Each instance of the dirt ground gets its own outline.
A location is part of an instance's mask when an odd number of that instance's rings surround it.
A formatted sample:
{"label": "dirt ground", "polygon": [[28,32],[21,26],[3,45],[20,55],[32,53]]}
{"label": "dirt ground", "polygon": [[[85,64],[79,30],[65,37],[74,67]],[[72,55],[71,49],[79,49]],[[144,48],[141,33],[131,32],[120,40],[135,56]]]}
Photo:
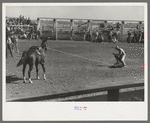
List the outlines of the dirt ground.
{"label": "dirt ground", "polygon": [[[144,48],[143,44],[137,43],[131,44],[123,43],[119,43],[115,44],[104,42],[106,43],[97,43],[74,41],[48,41],[48,50],[46,54],[46,74],[47,80],[44,81],[42,75],[42,70],[40,65],[39,70],[40,68],[39,74],[40,80],[36,80],[35,71],[35,67],[32,72],[32,76],[33,84],[23,83],[22,76],[22,67],[15,67],[20,58],[23,51],[33,45],[40,45],[41,41],[31,40],[33,41],[23,40],[19,40],[19,50],[21,53],[17,55],[13,58],[10,57],[6,59],[6,100],[16,97],[22,97],[32,95],[44,94],[50,93],[51,95],[56,94],[76,91],[80,90],[85,89],[90,86],[93,87],[99,87],[103,84],[107,84],[107,82],[116,82],[120,81],[125,82],[129,80],[132,81],[138,81],[136,80],[144,81]],[[127,55],[125,61],[128,67],[118,68],[111,68],[109,67],[115,63],[115,59],[112,54],[117,51],[113,48],[117,45],[124,49]],[[28,67],[26,69],[26,76],[27,78]]]}

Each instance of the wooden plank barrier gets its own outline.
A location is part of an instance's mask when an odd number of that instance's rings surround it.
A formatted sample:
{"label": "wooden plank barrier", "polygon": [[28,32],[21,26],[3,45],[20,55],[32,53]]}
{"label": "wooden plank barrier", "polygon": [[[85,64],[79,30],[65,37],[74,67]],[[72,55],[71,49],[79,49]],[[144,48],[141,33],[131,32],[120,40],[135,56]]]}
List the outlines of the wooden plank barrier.
{"label": "wooden plank barrier", "polygon": [[[121,40],[119,41],[123,42],[126,41],[126,38],[124,38],[125,32],[125,22],[134,22],[134,20],[106,20],[92,19],[80,19],[64,18],[47,18],[39,17],[37,20],[37,29],[39,29],[40,21],[42,19],[53,19],[53,25],[55,36],[56,41],[58,36],[57,31],[57,21],[60,20],[70,20],[70,40],[72,40],[72,35],[73,31],[72,33],[74,26],[74,20],[87,20],[87,22],[82,24],[86,24],[87,25],[87,29],[88,31],[92,31],[92,21],[95,20],[99,21],[103,21],[104,25],[104,29],[107,30],[108,28],[109,23],[106,21],[116,21],[120,22],[121,21],[120,34],[121,34],[120,37]],[[138,32],[142,30],[142,23],[144,23],[143,21],[139,21],[136,20],[137,23],[138,21],[137,25],[138,28],[137,29]]]}
{"label": "wooden plank barrier", "polygon": [[30,95],[25,96],[21,95],[20,97],[12,97],[8,99],[5,100],[8,102],[16,101],[19,102],[28,101],[26,102],[37,101],[48,100],[61,98],[65,98],[71,96],[75,96],[80,95],[93,93],[106,91],[108,92],[107,95],[107,101],[119,101],[119,93],[120,89],[131,88],[144,86],[144,82],[138,81],[134,82],[130,81],[126,82],[125,81],[123,82],[111,82],[110,84],[110,82],[106,84],[100,85],[100,87],[95,86],[97,85],[90,87],[92,86],[90,86],[83,87],[87,89],[78,90],[75,90],[71,89],[72,91],[68,93],[69,92],[65,93],[58,93],[54,94],[48,93],[44,95],[42,94],[31,95],[29,96]]}

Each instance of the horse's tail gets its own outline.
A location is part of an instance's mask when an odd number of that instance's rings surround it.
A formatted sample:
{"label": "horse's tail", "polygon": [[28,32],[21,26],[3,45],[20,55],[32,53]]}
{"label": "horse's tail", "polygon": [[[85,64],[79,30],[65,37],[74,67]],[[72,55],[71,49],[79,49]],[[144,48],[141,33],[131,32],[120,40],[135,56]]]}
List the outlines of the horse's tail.
{"label": "horse's tail", "polygon": [[26,49],[23,53],[21,58],[17,64],[17,67],[21,66],[25,61],[26,56],[25,58],[26,53]]}

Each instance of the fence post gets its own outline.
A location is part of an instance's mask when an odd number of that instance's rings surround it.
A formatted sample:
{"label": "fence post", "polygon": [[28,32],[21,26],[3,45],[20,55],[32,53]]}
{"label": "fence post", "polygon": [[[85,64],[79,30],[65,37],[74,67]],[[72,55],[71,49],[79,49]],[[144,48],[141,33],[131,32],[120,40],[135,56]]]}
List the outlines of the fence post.
{"label": "fence post", "polygon": [[119,101],[119,89],[111,89],[113,90],[108,90],[107,99],[107,101]]}
{"label": "fence post", "polygon": [[74,23],[72,19],[70,21],[70,40],[73,40],[73,29]]}
{"label": "fence post", "polygon": [[53,31],[55,35],[55,40],[57,40],[57,20],[55,19],[53,19]]}
{"label": "fence post", "polygon": [[123,38],[124,32],[124,26],[125,22],[123,21],[122,21],[120,30],[121,36],[121,40],[123,43],[124,40],[124,36]]}

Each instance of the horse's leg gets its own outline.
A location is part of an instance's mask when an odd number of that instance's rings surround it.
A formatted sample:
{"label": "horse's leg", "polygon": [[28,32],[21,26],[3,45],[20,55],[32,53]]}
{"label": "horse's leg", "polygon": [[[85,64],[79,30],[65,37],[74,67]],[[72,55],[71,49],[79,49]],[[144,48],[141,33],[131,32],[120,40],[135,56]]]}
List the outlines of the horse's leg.
{"label": "horse's leg", "polygon": [[30,66],[29,64],[29,68],[28,75],[30,84],[31,83],[33,83],[31,79],[31,72],[33,68],[33,64],[31,64]]}
{"label": "horse's leg", "polygon": [[46,80],[46,74],[45,76],[46,69],[45,71],[45,66],[46,65],[42,64],[41,65],[43,69],[43,79]]}
{"label": "horse's leg", "polygon": [[27,64],[23,64],[23,71],[22,69],[23,75],[23,82],[26,83],[25,71],[26,67]]}
{"label": "horse's leg", "polygon": [[36,78],[39,79],[40,79],[38,75],[38,70],[39,72],[38,65],[39,64],[35,63],[36,69]]}

